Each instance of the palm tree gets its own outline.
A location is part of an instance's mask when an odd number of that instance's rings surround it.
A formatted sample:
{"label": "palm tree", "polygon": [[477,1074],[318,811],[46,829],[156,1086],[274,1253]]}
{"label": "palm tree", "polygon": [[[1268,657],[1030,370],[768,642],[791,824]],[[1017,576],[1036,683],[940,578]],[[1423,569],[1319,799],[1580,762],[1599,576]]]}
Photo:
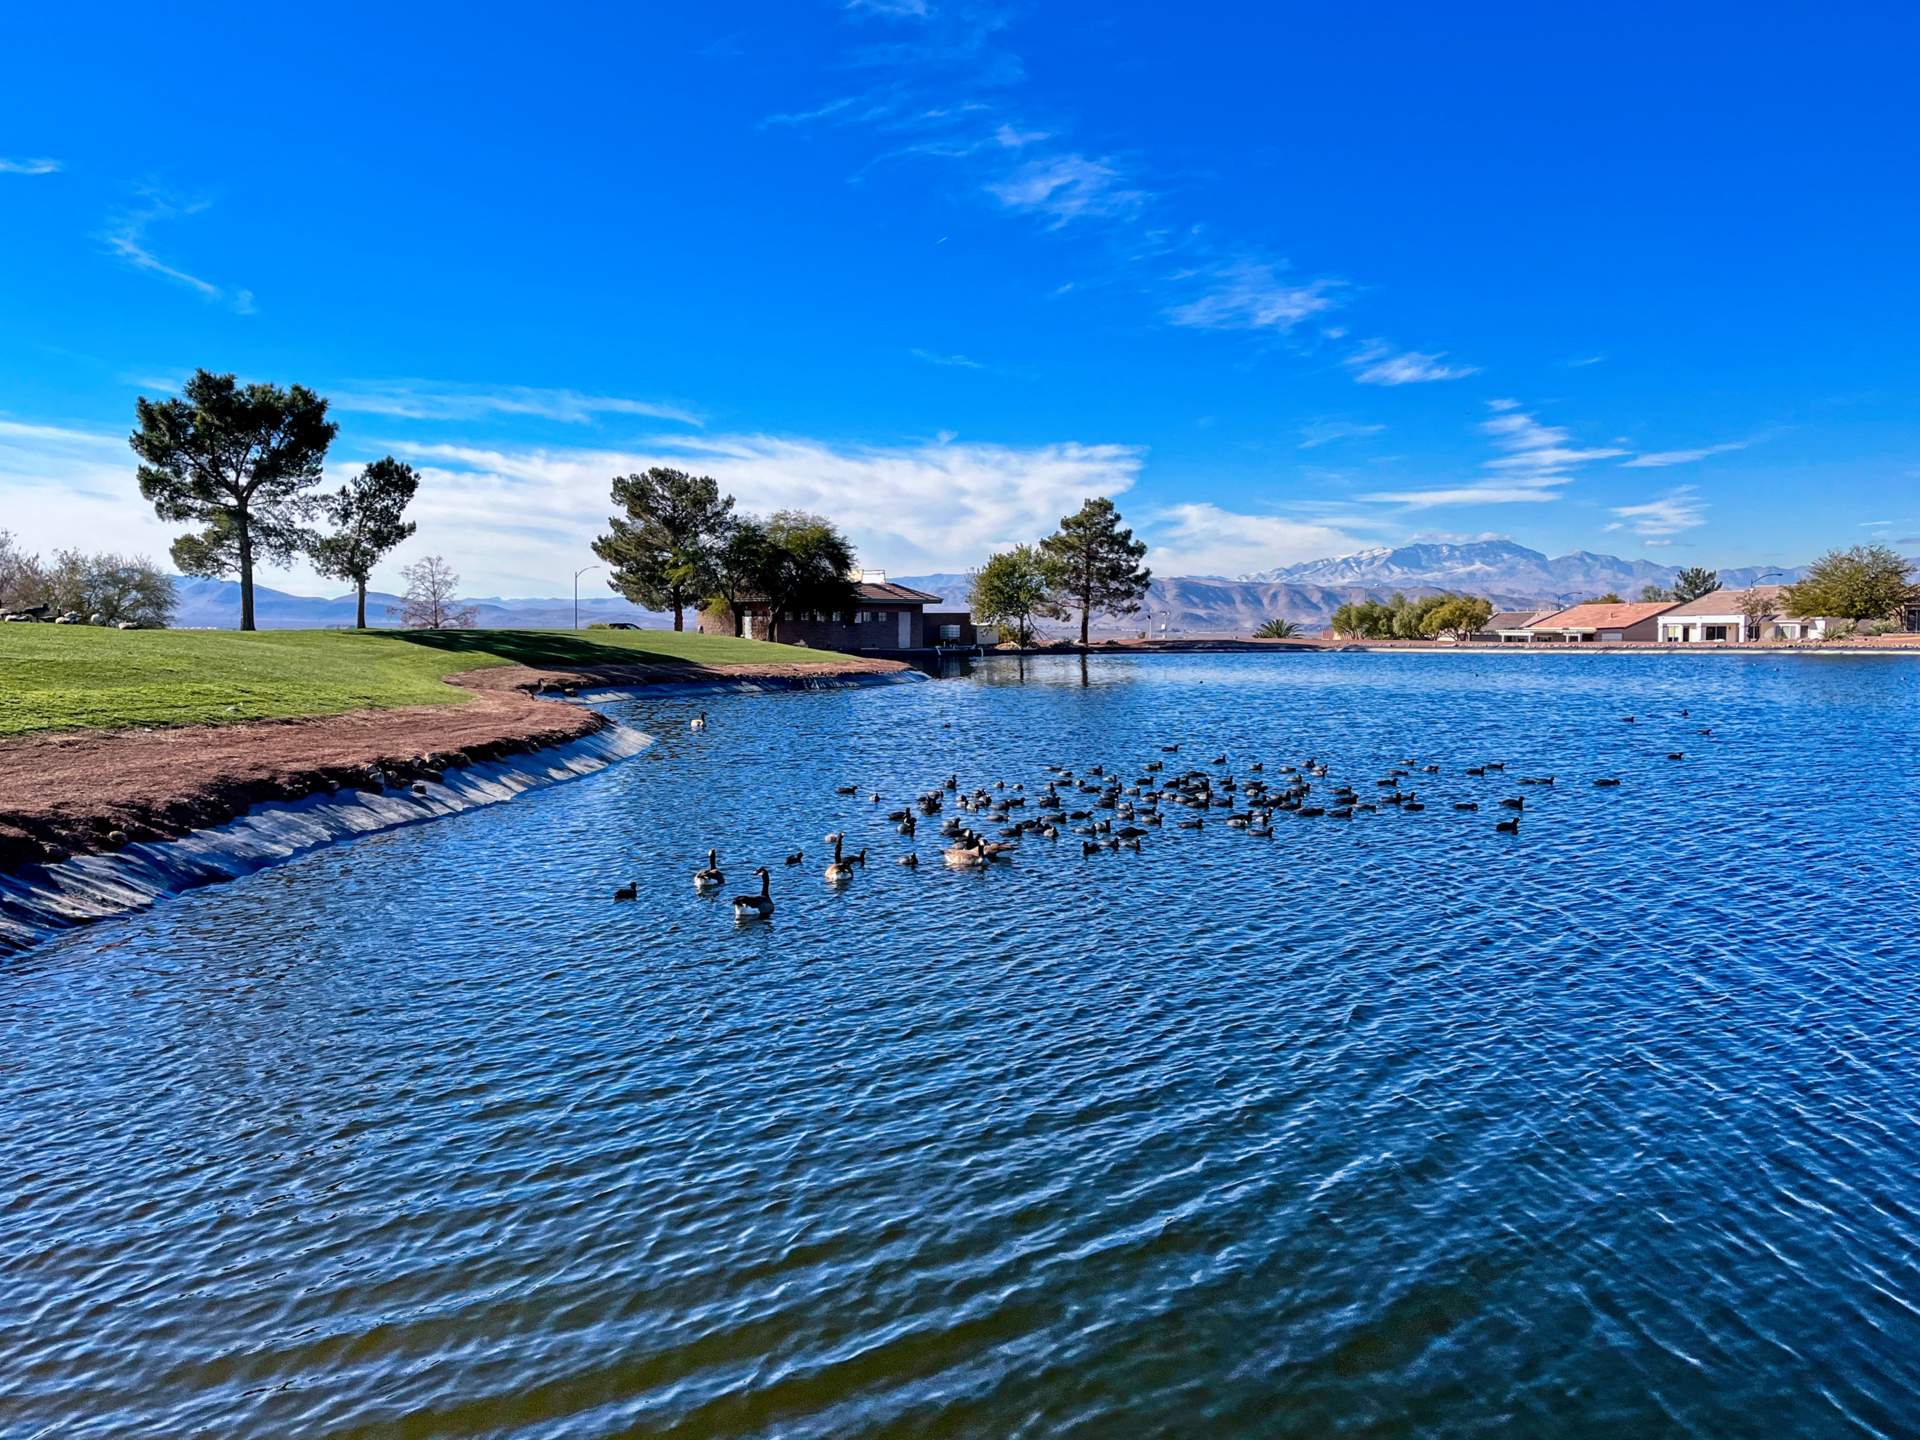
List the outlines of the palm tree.
{"label": "palm tree", "polygon": [[1282,618],[1276,618],[1267,621],[1254,632],[1254,639],[1285,639],[1295,637],[1299,632],[1299,627],[1292,621]]}

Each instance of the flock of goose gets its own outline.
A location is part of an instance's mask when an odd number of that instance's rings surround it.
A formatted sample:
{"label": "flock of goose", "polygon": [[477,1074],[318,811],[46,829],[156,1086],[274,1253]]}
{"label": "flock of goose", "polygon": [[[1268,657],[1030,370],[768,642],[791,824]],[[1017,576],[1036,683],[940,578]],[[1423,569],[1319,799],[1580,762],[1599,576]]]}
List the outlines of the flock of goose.
{"label": "flock of goose", "polygon": [[[1165,769],[1181,744],[1161,745],[1161,758],[1144,763],[1130,779],[1098,763],[1080,771],[1053,763],[1032,796],[1023,784],[999,780],[967,790],[955,775],[886,816],[911,843],[922,821],[938,821],[943,863],[953,869],[981,869],[1009,860],[1025,838],[1058,841],[1065,832],[1079,837],[1082,857],[1117,851],[1141,851],[1143,841],[1164,824],[1194,832],[1218,824],[1256,837],[1272,836],[1277,818],[1342,820],[1389,811],[1412,814],[1427,809],[1415,778],[1442,774],[1441,765],[1405,758],[1362,791],[1347,782],[1330,782],[1328,765],[1314,758],[1275,767],[1276,779],[1268,780],[1263,763],[1250,763],[1246,778],[1235,778],[1223,753],[1201,766],[1169,775]],[[834,888],[845,887],[867,864],[867,850],[847,853],[843,831],[824,836],[833,849],[822,878]],[[754,869],[760,889],[729,900],[737,922],[769,920],[775,912],[769,867]],[[711,896],[726,882],[716,850],[708,849],[705,866],[692,873],[695,891]],[[1499,796],[1496,807],[1511,812],[1492,827],[1497,832],[1517,836],[1526,812],[1525,794]],[[1468,777],[1504,776],[1506,762],[1487,761],[1461,770]],[[1558,775],[1514,776],[1518,787],[1553,787]],[[615,901],[637,899],[638,884],[631,882],[614,890]],[[917,870],[921,856],[910,848],[895,863]],[[1621,778],[1601,775],[1590,782],[1597,788],[1619,787]],[[1450,801],[1453,811],[1477,812],[1479,800]],[[962,817],[963,813],[995,828],[993,839]],[[861,787],[844,783],[835,790],[840,797],[858,796]],[[786,856],[788,868],[805,864],[804,850]],[[1669,761],[1685,760],[1684,751],[1669,751]],[[705,730],[703,711],[690,728]],[[882,794],[871,792],[869,802],[884,804]],[[1329,781],[1316,793],[1315,781]],[[945,814],[950,800],[957,814]]]}

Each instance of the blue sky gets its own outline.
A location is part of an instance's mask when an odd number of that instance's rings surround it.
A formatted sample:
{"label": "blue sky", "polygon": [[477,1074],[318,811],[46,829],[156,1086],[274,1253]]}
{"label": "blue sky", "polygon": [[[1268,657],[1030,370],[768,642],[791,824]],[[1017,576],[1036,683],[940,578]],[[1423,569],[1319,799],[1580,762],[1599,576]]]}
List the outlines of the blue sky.
{"label": "blue sky", "polygon": [[[415,550],[445,553],[475,593],[560,594],[604,514],[607,477],[651,462],[710,470],[754,509],[799,503],[842,518],[869,564],[904,573],[964,567],[1104,491],[1155,546],[1160,573],[1240,573],[1407,538],[1501,533],[1554,553],[1584,547],[1684,564],[1786,563],[1869,538],[1920,546],[1919,88],[1910,82],[1920,23],[1911,6],[1376,6],[987,5],[924,0],[718,6],[498,7],[37,7],[10,17],[0,92],[0,522],[37,546],[108,544],[162,554],[170,532],[141,507],[124,441],[136,394],[165,391],[196,365],[319,388],[337,405],[336,473],[392,450],[425,470]],[[276,581],[318,594],[338,587],[299,570]]]}

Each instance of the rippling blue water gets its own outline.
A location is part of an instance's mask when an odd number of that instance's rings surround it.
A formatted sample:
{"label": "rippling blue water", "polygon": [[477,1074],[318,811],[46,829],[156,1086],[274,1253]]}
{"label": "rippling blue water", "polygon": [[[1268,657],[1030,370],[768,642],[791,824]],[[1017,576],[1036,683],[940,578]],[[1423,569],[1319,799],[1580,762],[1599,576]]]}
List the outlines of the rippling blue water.
{"label": "rippling blue water", "polygon": [[[1910,1435],[1920,1432],[1918,670],[1904,660],[1725,657],[1378,655],[999,661],[939,684],[817,694],[621,700],[610,708],[662,742],[625,766],[497,808],[344,846],[53,942],[0,970],[0,1428],[7,1436],[823,1434]],[[1280,822],[1274,836],[1161,830],[1137,857],[1034,841],[989,874],[945,871],[929,825],[914,874],[884,813],[947,776],[1037,784],[1045,762],[1137,769],[1176,739],[1182,763],[1324,760],[1359,789],[1415,756],[1426,812]],[[711,843],[738,891],[772,865],[777,921],[741,930],[688,880]],[[843,894],[822,884],[823,833],[841,826],[874,860]],[[1544,773],[1517,837],[1492,831],[1518,776]]]}

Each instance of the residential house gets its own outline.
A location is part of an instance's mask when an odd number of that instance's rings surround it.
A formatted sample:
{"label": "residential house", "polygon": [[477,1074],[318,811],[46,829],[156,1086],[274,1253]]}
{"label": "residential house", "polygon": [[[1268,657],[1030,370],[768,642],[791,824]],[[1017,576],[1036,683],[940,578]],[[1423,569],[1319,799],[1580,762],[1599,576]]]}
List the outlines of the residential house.
{"label": "residential house", "polygon": [[[939,645],[948,629],[972,631],[965,614],[942,613],[929,617],[925,607],[943,604],[942,597],[885,581],[884,572],[868,571],[856,582],[853,608],[833,611],[803,611],[781,618],[779,642],[845,652],[915,650]],[[771,611],[765,599],[745,598],[740,605],[741,633],[750,639],[771,639]],[[700,612],[699,627],[704,634],[734,634],[733,617],[717,610]]]}
{"label": "residential house", "polygon": [[1795,617],[1784,614],[1784,585],[1763,585],[1739,589],[1719,590],[1678,605],[1659,617],[1659,639],[1669,643],[1740,643],[1752,640],[1824,640],[1831,625],[1842,623],[1827,617]]}
{"label": "residential house", "polygon": [[1658,637],[1657,620],[1674,607],[1672,602],[1648,602],[1624,603],[1588,602],[1543,615],[1524,627],[1531,639],[1577,643],[1655,641]]}
{"label": "residential house", "polygon": [[1483,627],[1469,638],[1476,642],[1525,643],[1532,638],[1528,628],[1535,620],[1550,612],[1536,609],[1520,611],[1498,611],[1493,613]]}

